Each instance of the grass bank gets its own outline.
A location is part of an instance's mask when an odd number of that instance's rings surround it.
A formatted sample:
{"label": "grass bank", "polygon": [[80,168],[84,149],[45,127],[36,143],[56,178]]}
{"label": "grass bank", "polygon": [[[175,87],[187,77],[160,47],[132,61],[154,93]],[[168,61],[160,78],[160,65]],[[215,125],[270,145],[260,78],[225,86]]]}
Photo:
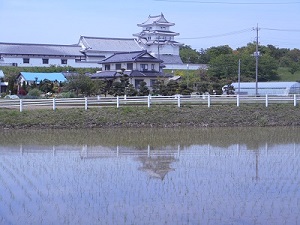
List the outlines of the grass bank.
{"label": "grass bank", "polygon": [[298,107],[282,104],[274,104],[266,108],[262,105],[245,105],[238,107],[231,105],[220,106],[220,105],[208,107],[202,106],[187,106],[179,108],[175,106],[154,106],[148,109],[147,107],[135,107],[131,106],[118,108],[92,108],[87,110],[75,108],[71,109],[58,109],[54,111],[47,109],[31,110],[20,112],[16,110],[6,109],[0,109],[0,128],[3,129],[55,129],[100,128],[123,127],[218,127],[235,127],[258,126],[300,126],[300,111]]}

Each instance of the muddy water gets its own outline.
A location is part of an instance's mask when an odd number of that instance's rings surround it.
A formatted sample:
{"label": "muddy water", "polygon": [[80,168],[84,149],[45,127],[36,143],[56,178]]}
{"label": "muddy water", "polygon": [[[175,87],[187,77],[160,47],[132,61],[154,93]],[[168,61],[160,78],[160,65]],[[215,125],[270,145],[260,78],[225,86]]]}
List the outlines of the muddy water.
{"label": "muddy water", "polygon": [[221,128],[216,129],[123,129],[101,130],[60,130],[14,131],[8,130],[0,132],[0,224],[210,224],[300,224],[300,137],[298,128]]}

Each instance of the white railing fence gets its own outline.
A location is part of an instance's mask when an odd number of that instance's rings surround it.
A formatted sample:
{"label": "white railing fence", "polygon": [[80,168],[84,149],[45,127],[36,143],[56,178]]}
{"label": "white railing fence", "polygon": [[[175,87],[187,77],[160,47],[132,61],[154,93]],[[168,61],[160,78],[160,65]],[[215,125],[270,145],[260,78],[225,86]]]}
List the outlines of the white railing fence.
{"label": "white railing fence", "polygon": [[81,107],[87,110],[91,107],[116,107],[118,108],[122,106],[146,106],[149,108],[153,105],[176,105],[180,107],[184,105],[203,105],[209,107],[213,105],[224,105],[228,104],[235,105],[238,107],[243,104],[263,104],[267,107],[271,104],[292,104],[296,107],[300,98],[300,95],[292,95],[284,96],[280,95],[272,96],[267,95],[263,96],[230,95],[192,95],[156,96],[152,96],[129,96],[105,97],[99,96],[95,97],[75,98],[63,98],[41,99],[16,99],[12,100],[2,99],[0,101],[0,108],[18,108],[21,112],[25,109],[48,108],[52,108],[52,110],[56,110],[58,108],[76,108]]}

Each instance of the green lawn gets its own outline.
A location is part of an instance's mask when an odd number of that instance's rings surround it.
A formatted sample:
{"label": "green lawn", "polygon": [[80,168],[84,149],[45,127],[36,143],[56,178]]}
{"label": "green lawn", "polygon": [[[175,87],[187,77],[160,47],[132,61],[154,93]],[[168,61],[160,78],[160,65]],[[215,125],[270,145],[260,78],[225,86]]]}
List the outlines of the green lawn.
{"label": "green lawn", "polygon": [[293,74],[291,74],[288,70],[288,68],[281,67],[278,69],[278,73],[281,79],[279,80],[284,81],[300,81],[300,71],[298,71]]}

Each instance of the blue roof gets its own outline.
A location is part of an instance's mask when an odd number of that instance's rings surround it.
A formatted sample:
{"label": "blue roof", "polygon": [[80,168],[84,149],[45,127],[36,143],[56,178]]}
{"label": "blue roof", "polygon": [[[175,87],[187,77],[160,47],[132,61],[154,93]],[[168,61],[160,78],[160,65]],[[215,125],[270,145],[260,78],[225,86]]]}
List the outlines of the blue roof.
{"label": "blue roof", "polygon": [[19,73],[23,76],[26,81],[36,81],[40,82],[41,81],[47,79],[51,81],[55,81],[62,82],[66,81],[66,79],[63,73],[40,73],[24,72]]}

